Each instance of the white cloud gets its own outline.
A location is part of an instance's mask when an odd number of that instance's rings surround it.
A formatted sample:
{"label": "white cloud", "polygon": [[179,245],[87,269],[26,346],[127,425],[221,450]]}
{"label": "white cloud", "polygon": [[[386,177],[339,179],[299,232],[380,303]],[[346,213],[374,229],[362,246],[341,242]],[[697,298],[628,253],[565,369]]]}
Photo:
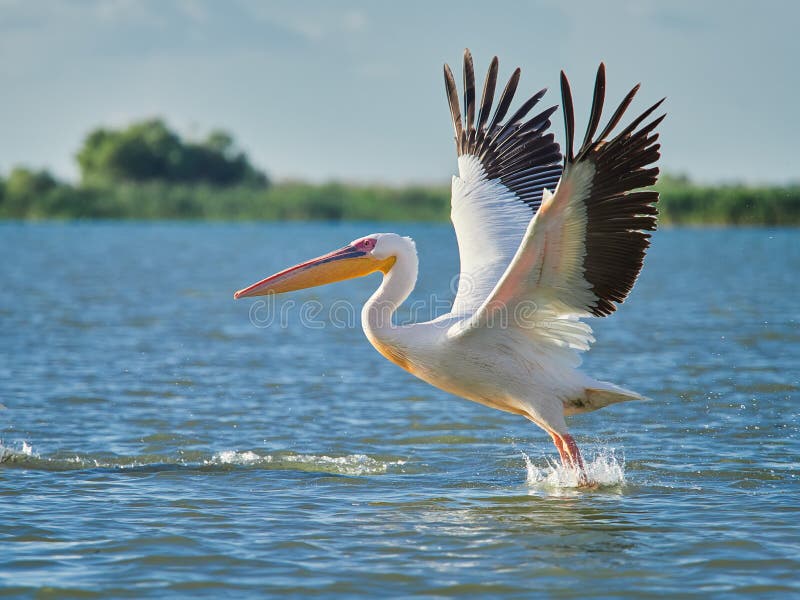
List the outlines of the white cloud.
{"label": "white cloud", "polygon": [[185,15],[197,22],[204,23],[208,21],[209,17],[209,12],[205,3],[200,0],[179,0],[178,5],[180,11]]}
{"label": "white cloud", "polygon": [[344,13],[343,21],[344,29],[351,32],[356,32],[363,31],[368,26],[368,20],[366,16],[363,12],[355,10],[351,10]]}
{"label": "white cloud", "polygon": [[88,5],[95,18],[101,22],[110,23],[136,23],[154,26],[163,24],[163,20],[159,16],[159,11],[153,11],[147,3],[135,0],[108,0],[104,1],[94,2]]}

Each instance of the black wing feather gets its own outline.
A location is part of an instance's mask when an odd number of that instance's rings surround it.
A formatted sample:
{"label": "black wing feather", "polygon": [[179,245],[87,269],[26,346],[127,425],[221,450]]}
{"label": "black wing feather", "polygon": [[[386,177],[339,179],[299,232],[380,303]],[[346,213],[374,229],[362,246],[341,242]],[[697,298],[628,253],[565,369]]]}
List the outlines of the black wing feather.
{"label": "black wing feather", "polygon": [[464,68],[463,72],[464,86],[464,103],[465,125],[469,136],[474,129],[475,97],[475,80],[472,56],[467,48],[464,53]]}
{"label": "black wing feather", "polygon": [[488,70],[484,86],[480,109],[478,115],[477,127],[478,131],[482,131],[489,117],[494,97],[496,87],[497,75],[499,64],[497,57],[493,57]]}
{"label": "black wing feather", "polygon": [[653,165],[660,157],[657,133],[650,135],[667,115],[662,115],[640,128],[641,124],[658,108],[663,100],[651,106],[613,138],[608,138],[623,116],[639,88],[635,86],[624,98],[599,136],[593,139],[600,122],[605,90],[605,66],[601,63],[596,79],[594,97],[586,135],[577,155],[573,155],[574,119],[572,98],[568,80],[563,71],[561,81],[568,149],[564,166],[565,178],[580,163],[589,162],[594,168],[588,196],[583,199],[586,210],[585,256],[583,260],[584,276],[597,299],[590,311],[596,316],[606,316],[616,310],[616,303],[623,302],[631,290],[642,267],[651,232],[656,229],[658,193],[650,190],[635,191],[654,185],[660,170]]}
{"label": "black wing feather", "polygon": [[504,89],[499,102],[491,123],[488,129],[492,131],[499,126],[509,109],[518,85],[521,74],[521,68],[516,68],[506,85]]}
{"label": "black wing feather", "polygon": [[601,62],[598,69],[595,85],[592,106],[590,111],[591,119],[584,138],[583,147],[588,144],[596,132],[599,125],[603,107],[605,94],[605,65]]}
{"label": "black wing feather", "polygon": [[461,144],[463,129],[459,104],[457,88],[453,75],[448,65],[444,64],[444,69],[445,85],[454,128],[455,138],[457,151],[460,156],[461,153]]}
{"label": "black wing feather", "polygon": [[574,109],[571,91],[568,80],[564,71],[562,70],[560,75],[561,81],[562,101],[564,114],[567,149],[565,160],[568,162],[572,161],[574,157],[573,146],[574,148]]}
{"label": "black wing feather", "polygon": [[494,56],[488,69],[476,122],[475,117],[476,96],[473,60],[469,50],[464,51],[464,111],[465,121],[462,126],[455,81],[449,68],[445,64],[445,84],[455,132],[458,155],[472,155],[480,160],[489,179],[497,179],[535,212],[540,205],[544,187],[553,189],[562,174],[562,158],[560,149],[553,136],[547,132],[551,125],[550,118],[557,107],[550,108],[526,120],[527,116],[544,95],[545,89],[530,97],[506,120],[522,73],[518,67],[512,74],[501,95],[490,123],[489,119],[497,83],[498,59]]}

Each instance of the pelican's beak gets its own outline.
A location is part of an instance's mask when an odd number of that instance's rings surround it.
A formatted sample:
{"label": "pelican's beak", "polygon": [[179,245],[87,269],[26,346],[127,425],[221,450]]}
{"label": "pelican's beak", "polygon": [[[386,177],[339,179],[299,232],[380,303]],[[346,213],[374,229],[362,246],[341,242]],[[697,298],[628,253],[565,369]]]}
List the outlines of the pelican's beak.
{"label": "pelican's beak", "polygon": [[284,270],[234,293],[234,299],[249,297],[283,293],[327,284],[348,279],[364,276],[379,270],[386,272],[394,261],[394,257],[384,260],[374,258],[368,252],[349,245],[338,250]]}

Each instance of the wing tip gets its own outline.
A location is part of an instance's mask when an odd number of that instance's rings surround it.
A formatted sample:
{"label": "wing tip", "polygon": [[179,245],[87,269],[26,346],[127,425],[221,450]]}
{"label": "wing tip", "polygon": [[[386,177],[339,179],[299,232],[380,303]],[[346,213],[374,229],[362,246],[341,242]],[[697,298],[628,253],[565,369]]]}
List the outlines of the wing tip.
{"label": "wing tip", "polygon": [[574,112],[572,96],[569,80],[564,70],[561,70],[560,75],[562,102],[566,135],[566,142],[567,146],[564,158],[566,163],[570,163],[574,161]]}

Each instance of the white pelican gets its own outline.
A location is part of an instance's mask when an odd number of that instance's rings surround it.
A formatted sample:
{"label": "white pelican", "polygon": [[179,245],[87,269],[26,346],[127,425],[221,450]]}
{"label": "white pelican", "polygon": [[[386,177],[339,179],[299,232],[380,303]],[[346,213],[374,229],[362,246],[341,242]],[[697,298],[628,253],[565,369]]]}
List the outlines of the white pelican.
{"label": "white pelican", "polygon": [[424,381],[463,398],[528,418],[551,435],[564,466],[577,470],[580,483],[588,484],[579,449],[567,430],[565,415],[592,411],[616,402],[644,398],[637,393],[594,379],[579,370],[580,354],[594,341],[590,327],[579,319],[609,315],[628,295],[640,271],[650,235],[656,227],[658,192],[638,190],[656,183],[659,146],[655,129],[665,115],[641,125],[661,105],[661,100],[612,136],[639,87],[632,88],[597,137],[605,95],[605,66],[599,65],[586,135],[575,153],[573,101],[567,77],[561,71],[561,87],[566,134],[566,154],[563,158],[549,126],[555,106],[528,117],[546,91],[537,92],[508,117],[521,69],[515,69],[490,119],[498,71],[498,58],[491,61],[479,105],[476,101],[473,61],[468,49],[464,55],[463,122],[453,73],[444,65],[445,85],[455,132],[459,175],[452,178],[451,217],[457,235],[461,268],[459,286],[450,312],[432,321],[400,326],[392,323],[392,314],[414,289],[419,264],[413,240],[393,233],[376,233],[357,239],[340,249],[285,270],[234,293],[237,298],[283,293],[382,271],[382,284],[362,308],[362,326],[369,341],[382,355]]}

